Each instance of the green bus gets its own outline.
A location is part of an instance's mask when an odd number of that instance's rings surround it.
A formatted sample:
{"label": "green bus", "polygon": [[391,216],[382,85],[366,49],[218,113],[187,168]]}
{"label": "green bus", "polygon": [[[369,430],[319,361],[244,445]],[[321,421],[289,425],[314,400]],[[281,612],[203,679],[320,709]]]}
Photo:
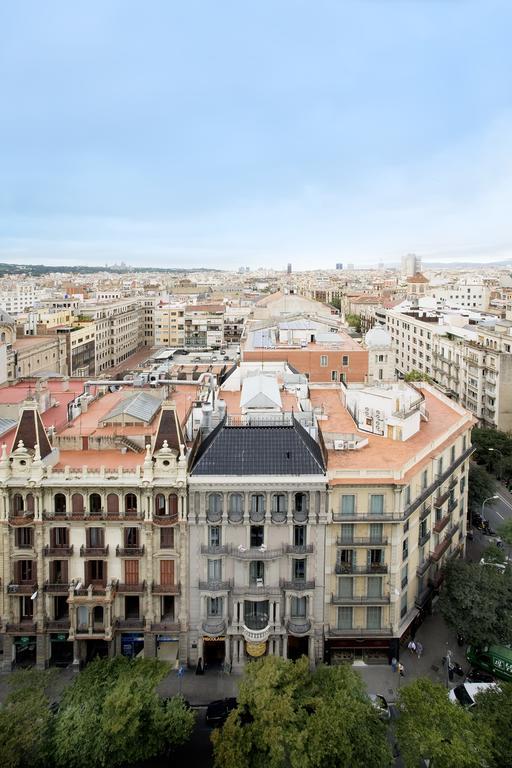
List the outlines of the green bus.
{"label": "green bus", "polygon": [[500,678],[512,682],[512,648],[504,646],[495,645],[491,645],[479,650],[469,645],[466,653],[466,657],[469,662],[476,667],[483,669]]}

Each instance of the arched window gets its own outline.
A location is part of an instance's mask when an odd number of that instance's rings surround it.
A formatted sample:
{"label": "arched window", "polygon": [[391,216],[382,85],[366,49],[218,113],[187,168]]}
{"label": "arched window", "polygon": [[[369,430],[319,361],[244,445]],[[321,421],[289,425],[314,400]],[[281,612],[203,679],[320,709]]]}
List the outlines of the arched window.
{"label": "arched window", "polygon": [[96,514],[101,512],[101,496],[96,493],[92,493],[89,498],[89,510],[91,514]]}
{"label": "arched window", "polygon": [[232,493],[229,498],[229,502],[228,515],[230,522],[240,522],[243,518],[243,498],[242,494],[238,493]]}
{"label": "arched window", "polygon": [[114,493],[107,494],[107,514],[115,516],[119,514],[119,499],[118,495]]}
{"label": "arched window", "polygon": [[137,512],[137,496],[132,493],[128,493],[125,497],[125,513],[129,514]]}
{"label": "arched window", "polygon": [[66,515],[66,496],[62,493],[56,493],[54,499],[54,513],[57,515]]}
{"label": "arched window", "polygon": [[272,502],[271,513],[273,522],[283,522],[286,520],[287,512],[287,498],[286,494],[282,493],[278,493],[272,495]]}
{"label": "arched window", "polygon": [[306,521],[308,514],[308,498],[307,493],[299,492],[295,493],[294,500],[294,516],[295,520],[299,521]]}
{"label": "arched window", "polygon": [[6,340],[6,336],[5,332],[2,332],[0,335],[0,340],[1,342],[5,342]]}
{"label": "arched window", "polygon": [[264,520],[265,510],[265,498],[264,494],[251,494],[251,505],[250,516],[252,522],[261,522]]}
{"label": "arched window", "polygon": [[178,496],[175,494],[169,494],[169,516],[174,520],[178,520]]}
{"label": "arched window", "polygon": [[13,511],[16,516],[24,511],[24,501],[22,495],[16,492],[13,497]]}
{"label": "arched window", "polygon": [[83,514],[84,510],[84,502],[82,494],[78,493],[72,494],[72,514]]}
{"label": "arched window", "polygon": [[166,502],[164,494],[157,494],[155,497],[155,514],[158,516],[162,516],[166,514]]}
{"label": "arched window", "polygon": [[208,497],[208,501],[207,518],[209,522],[216,522],[220,521],[222,514],[222,497],[220,493],[211,493]]}
{"label": "arched window", "polygon": [[26,508],[27,512],[34,513],[35,505],[34,497],[32,493],[28,493],[26,497]]}

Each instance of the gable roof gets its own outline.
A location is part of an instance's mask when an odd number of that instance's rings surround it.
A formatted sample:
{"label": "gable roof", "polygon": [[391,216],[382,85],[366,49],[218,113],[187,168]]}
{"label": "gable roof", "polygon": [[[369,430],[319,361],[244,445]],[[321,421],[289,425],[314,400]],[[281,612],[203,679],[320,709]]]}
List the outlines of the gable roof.
{"label": "gable roof", "polygon": [[325,467],[320,447],[294,418],[291,426],[226,426],[225,420],[220,423],[198,448],[191,472],[194,476],[213,475],[239,476],[270,475],[325,475]]}
{"label": "gable roof", "polygon": [[40,416],[35,403],[32,405],[25,405],[21,411],[13,443],[13,450],[17,448],[20,440],[29,451],[34,451],[36,443],[39,447],[40,454],[43,459],[52,452],[51,446]]}
{"label": "gable roof", "polygon": [[180,453],[180,445],[184,445],[185,443],[177,415],[176,409],[174,405],[164,404],[161,411],[154,447],[154,451],[160,450],[163,446],[165,440],[169,448],[176,450]]}
{"label": "gable roof", "polygon": [[277,408],[281,409],[282,405],[278,382],[275,377],[260,374],[246,377],[243,382],[240,402],[241,408]]}
{"label": "gable roof", "polygon": [[102,421],[107,422],[113,418],[122,415],[138,419],[146,423],[150,423],[161,406],[161,400],[144,392],[141,392],[127,398],[121,400],[103,417]]}

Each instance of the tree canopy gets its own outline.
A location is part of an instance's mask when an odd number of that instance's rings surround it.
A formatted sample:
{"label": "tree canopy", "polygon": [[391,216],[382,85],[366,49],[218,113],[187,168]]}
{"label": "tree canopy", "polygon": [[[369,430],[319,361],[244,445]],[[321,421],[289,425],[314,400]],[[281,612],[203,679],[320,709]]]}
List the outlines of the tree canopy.
{"label": "tree canopy", "polygon": [[471,463],[468,476],[468,502],[469,508],[476,512],[480,512],[481,507],[484,500],[494,495],[496,490],[496,483],[494,479],[484,468]]}
{"label": "tree canopy", "polygon": [[361,316],[357,314],[348,314],[344,317],[348,325],[355,328],[356,332],[359,333],[361,332]]}
{"label": "tree canopy", "polygon": [[407,382],[418,382],[425,381],[429,383],[432,381],[431,377],[427,374],[416,369],[414,369],[405,374],[404,379]]}
{"label": "tree canopy", "polygon": [[457,559],[447,563],[443,588],[440,595],[439,606],[445,620],[456,632],[461,632],[467,642],[478,647],[488,644],[502,644],[512,641],[512,569],[509,565],[504,571],[491,565],[482,565]]}
{"label": "tree canopy", "polygon": [[66,691],[56,720],[54,742],[56,765],[83,768],[107,765],[117,766],[145,760],[185,741],[190,737],[194,724],[194,715],[179,696],[163,702],[156,690],[156,685],[169,671],[168,665],[155,659],[128,660],[124,657],[94,661],[80,674]]}
{"label": "tree canopy", "polygon": [[53,716],[45,689],[49,681],[49,673],[30,669],[14,672],[9,681],[10,690],[4,704],[0,709],[0,752],[2,768],[20,768],[25,765],[37,768],[46,764],[50,753],[50,744]]}
{"label": "tree canopy", "polygon": [[238,709],[232,712],[223,728],[212,734],[216,768],[365,768],[370,765],[374,768],[389,765],[391,754],[386,738],[386,728],[366,695],[361,678],[349,666],[320,667],[311,673],[306,657],[294,662],[271,656],[247,665],[238,698]]}
{"label": "tree canopy", "polygon": [[512,683],[500,682],[499,687],[487,690],[478,694],[476,698],[477,706],[472,710],[477,730],[484,730],[488,728],[492,729],[492,738],[490,742],[491,758],[487,765],[491,768],[512,768],[512,757],[510,727],[512,720]]}
{"label": "tree canopy", "polygon": [[475,448],[474,459],[479,464],[485,466],[487,470],[491,472],[500,478],[507,481],[512,478],[512,435],[499,430],[475,427],[472,431],[472,442]]}
{"label": "tree canopy", "polygon": [[436,768],[480,768],[484,765],[489,765],[486,761],[490,754],[489,744],[491,739],[489,727],[482,723],[482,728],[476,728],[471,714],[462,707],[451,702],[444,687],[425,678],[421,678],[400,690],[397,703],[400,713],[395,726],[395,732],[405,768],[418,768],[422,760],[430,759]]}

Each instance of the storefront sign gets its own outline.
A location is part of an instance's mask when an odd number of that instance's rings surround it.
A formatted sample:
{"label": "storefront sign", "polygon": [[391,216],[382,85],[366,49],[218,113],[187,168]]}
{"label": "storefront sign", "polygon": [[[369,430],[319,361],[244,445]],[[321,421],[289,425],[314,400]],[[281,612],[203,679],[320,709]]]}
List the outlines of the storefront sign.
{"label": "storefront sign", "polygon": [[225,640],[225,636],[212,637],[210,636],[203,636],[203,642],[207,643],[208,642],[224,642]]}
{"label": "storefront sign", "polygon": [[160,642],[179,642],[179,638],[178,637],[163,635],[158,635],[157,637],[157,641]]}
{"label": "storefront sign", "polygon": [[63,642],[68,641],[68,634],[59,634],[55,635],[50,635],[50,642]]}
{"label": "storefront sign", "polygon": [[265,642],[250,642],[246,641],[246,651],[249,656],[257,658],[264,655],[266,651],[267,643]]}

